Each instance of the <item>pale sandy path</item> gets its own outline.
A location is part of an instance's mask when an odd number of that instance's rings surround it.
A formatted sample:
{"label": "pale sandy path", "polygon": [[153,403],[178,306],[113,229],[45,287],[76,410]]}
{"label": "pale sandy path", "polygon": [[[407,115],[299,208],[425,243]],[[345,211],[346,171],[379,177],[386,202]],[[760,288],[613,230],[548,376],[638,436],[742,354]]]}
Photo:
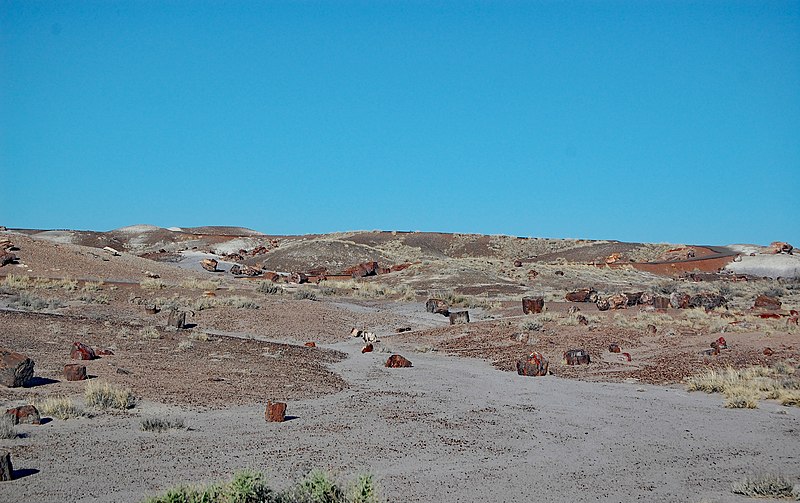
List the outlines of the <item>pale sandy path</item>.
{"label": "pale sandy path", "polygon": [[[376,475],[389,501],[603,501],[694,502],[753,501],[730,494],[730,484],[751,472],[770,471],[797,477],[800,464],[800,410],[763,402],[758,410],[724,410],[721,398],[674,388],[572,381],[555,377],[527,378],[499,371],[481,361],[401,351],[415,363],[411,369],[385,369],[386,353],[360,354],[357,340],[327,346],[352,353],[350,358],[333,366],[351,385],[351,389],[323,398],[289,403],[288,414],[297,418],[281,424],[264,422],[262,405],[217,411],[181,411],[156,404],[144,404],[132,413],[22,427],[31,437],[14,441],[0,441],[0,446],[15,445],[15,467],[40,472],[0,486],[0,501],[134,501],[180,482],[223,480],[236,470],[249,467],[265,472],[278,487],[318,466],[350,479],[365,471]],[[155,434],[138,431],[140,417],[166,411],[185,418],[190,430]]]}

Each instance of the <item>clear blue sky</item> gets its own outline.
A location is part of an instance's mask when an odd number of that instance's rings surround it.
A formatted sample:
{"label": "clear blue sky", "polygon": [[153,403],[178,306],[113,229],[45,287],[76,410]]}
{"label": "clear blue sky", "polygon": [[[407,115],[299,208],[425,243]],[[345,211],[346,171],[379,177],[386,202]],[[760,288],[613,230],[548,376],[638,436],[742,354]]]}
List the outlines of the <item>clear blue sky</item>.
{"label": "clear blue sky", "polygon": [[381,2],[0,1],[0,226],[106,230],[139,222],[164,226],[241,225],[269,233],[307,233],[357,229],[416,230],[705,244],[786,240],[800,247],[800,2],[775,1]]}

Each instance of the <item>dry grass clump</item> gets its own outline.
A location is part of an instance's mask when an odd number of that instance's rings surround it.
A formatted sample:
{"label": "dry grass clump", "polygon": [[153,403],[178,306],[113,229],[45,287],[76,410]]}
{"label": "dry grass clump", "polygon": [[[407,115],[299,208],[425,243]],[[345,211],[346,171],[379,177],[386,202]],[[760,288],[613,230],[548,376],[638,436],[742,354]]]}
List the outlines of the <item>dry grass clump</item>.
{"label": "dry grass clump", "polygon": [[218,282],[210,280],[200,280],[195,278],[191,278],[193,279],[186,280],[181,283],[181,287],[188,289],[195,289],[207,291],[213,291],[218,290],[220,286]]}
{"label": "dry grass clump", "polygon": [[90,282],[88,281],[84,283],[84,285],[81,291],[88,292],[96,292],[101,291],[103,286],[103,282],[102,281],[98,282]]}
{"label": "dry grass clump", "polygon": [[150,417],[152,418],[143,418],[140,424],[140,429],[143,431],[150,431],[160,433],[172,429],[185,429],[185,421],[181,418]]}
{"label": "dry grass clump", "polygon": [[148,290],[158,290],[166,288],[166,284],[163,280],[155,278],[146,278],[140,282],[140,288]]}
{"label": "dry grass clump", "polygon": [[712,369],[703,374],[687,378],[687,391],[704,391],[708,393],[722,393],[726,398],[725,407],[732,408],[757,408],[760,399],[776,399],[786,406],[800,406],[800,392],[796,388],[796,379],[790,377],[797,371],[794,367],[784,362],[780,362],[771,368],[763,367],[752,367],[744,369],[734,369],[730,366],[722,371]]}
{"label": "dry grass clump", "polygon": [[64,303],[57,299],[45,299],[37,296],[25,291],[20,291],[16,295],[12,295],[9,299],[9,307],[16,309],[27,310],[33,310],[37,311],[45,309],[56,309],[64,307]]}
{"label": "dry grass clump", "polygon": [[90,381],[87,385],[84,394],[85,401],[89,405],[103,409],[110,409],[108,408],[123,410],[133,408],[136,404],[136,398],[130,390],[114,386],[106,382]]}
{"label": "dry grass clump", "polygon": [[145,503],[324,503],[378,503],[382,501],[378,494],[377,486],[370,475],[361,476],[354,483],[343,487],[322,471],[313,470],[301,481],[281,492],[274,491],[265,481],[263,474],[249,470],[245,470],[235,474],[232,480],[225,484],[217,484],[205,487],[193,487],[183,486],[170,490],[162,496],[147,499]]}
{"label": "dry grass clump", "polygon": [[302,288],[293,293],[293,299],[298,300],[307,300],[316,301],[317,297],[315,293],[305,288]]}
{"label": "dry grass clump", "polygon": [[542,329],[544,325],[540,322],[535,320],[529,320],[524,322],[520,326],[520,328],[527,331],[538,331]]}
{"label": "dry grass clump", "polygon": [[733,493],[755,498],[792,498],[796,500],[800,500],[800,493],[793,489],[793,483],[782,475],[770,474],[760,474],[762,475],[749,476],[744,480],[733,484],[732,489]]}
{"label": "dry grass clump", "polygon": [[216,305],[227,306],[233,307],[239,309],[259,309],[260,305],[252,300],[246,297],[240,296],[230,296],[232,297],[216,298]]}
{"label": "dry grass clump", "polygon": [[151,340],[156,340],[162,338],[161,334],[156,327],[152,326],[148,326],[140,329],[139,334],[142,339]]}
{"label": "dry grass clump", "polygon": [[257,292],[267,295],[278,295],[283,293],[283,288],[282,288],[270,281],[259,281],[256,288]]}
{"label": "dry grass clump", "polygon": [[58,397],[49,397],[42,400],[35,401],[34,404],[42,416],[48,416],[63,420],[85,416],[83,409],[73,403],[71,398],[64,396]]}

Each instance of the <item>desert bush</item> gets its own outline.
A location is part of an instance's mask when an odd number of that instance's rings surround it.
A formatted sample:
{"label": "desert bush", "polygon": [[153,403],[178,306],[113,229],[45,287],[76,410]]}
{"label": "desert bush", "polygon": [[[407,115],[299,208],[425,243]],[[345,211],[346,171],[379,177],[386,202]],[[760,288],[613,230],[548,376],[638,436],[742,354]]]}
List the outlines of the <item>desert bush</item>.
{"label": "desert bush", "polygon": [[65,420],[85,416],[84,412],[79,406],[75,405],[69,397],[62,396],[60,397],[49,397],[42,400],[37,400],[34,404],[42,416],[48,416],[59,419]]}
{"label": "desert bush", "polygon": [[542,329],[543,325],[540,321],[529,320],[524,322],[520,326],[520,328],[527,331],[538,331]]}
{"label": "desert bush", "polygon": [[140,286],[142,289],[153,290],[158,290],[166,288],[166,284],[163,280],[159,279],[151,278],[146,278],[140,282]]}
{"label": "desert bush", "polygon": [[89,405],[103,409],[108,409],[110,408],[123,410],[133,408],[136,404],[136,398],[130,390],[116,387],[106,382],[90,381],[86,387],[84,394],[85,401]]}
{"label": "desert bush", "polygon": [[378,489],[371,476],[365,475],[360,477],[346,489],[334,481],[326,473],[314,469],[301,481],[281,492],[274,491],[266,483],[262,474],[248,469],[235,474],[232,480],[225,484],[217,484],[205,487],[195,487],[181,486],[167,491],[164,495],[148,499],[145,503],[379,503]]}
{"label": "desert bush", "polygon": [[102,294],[97,295],[93,295],[86,293],[86,294],[79,295],[77,299],[88,304],[101,304],[106,305],[110,303],[110,297],[106,295]]}
{"label": "desert bush", "polygon": [[152,326],[144,327],[139,331],[140,337],[144,339],[151,340],[155,340],[163,338],[161,334],[156,327]]}
{"label": "desert bush", "polygon": [[267,295],[277,295],[283,293],[283,289],[274,283],[270,281],[259,281],[257,285],[256,290],[260,293]]}
{"label": "desert bush", "polygon": [[97,292],[102,290],[103,282],[90,282],[88,281],[84,283],[82,290],[82,291],[87,292]]}
{"label": "desert bush", "polygon": [[177,347],[178,350],[183,351],[193,348],[194,345],[190,340],[180,341]]}
{"label": "desert bush", "polygon": [[212,342],[215,340],[212,336],[207,333],[203,332],[192,332],[189,336],[189,340],[204,342]]}
{"label": "desert bush", "polygon": [[2,284],[10,288],[18,290],[23,290],[32,287],[33,283],[29,276],[8,274]]}
{"label": "desert bush", "polygon": [[208,280],[200,280],[195,278],[191,278],[193,279],[186,280],[181,283],[181,287],[188,289],[208,290],[213,291],[217,290],[219,287],[219,283],[214,281]]}
{"label": "desert bush", "polygon": [[[712,369],[702,374],[686,378],[687,391],[704,391],[708,393],[722,393],[726,397],[725,406],[729,408],[757,408],[759,399],[775,399],[787,406],[800,406],[800,393],[791,387],[794,381],[774,368],[760,367],[752,367],[738,370],[729,367],[721,371]],[[783,364],[777,367],[787,372]]]}
{"label": "desert bush", "polygon": [[298,289],[293,295],[294,300],[309,300],[316,301],[317,297],[315,293],[307,289]]}
{"label": "desert bush", "polygon": [[260,305],[252,300],[246,297],[238,296],[231,296],[233,297],[217,298],[217,305],[230,306],[239,309],[259,309]]}
{"label": "desert bush", "polygon": [[150,417],[142,419],[140,424],[140,428],[142,431],[163,432],[172,429],[181,429],[185,428],[185,421],[181,418]]}
{"label": "desert bush", "polygon": [[732,488],[732,492],[736,494],[740,494],[751,497],[763,497],[774,498],[795,497],[800,496],[793,493],[793,484],[782,475],[770,474],[760,474],[762,475],[750,476],[739,482],[733,484]]}
{"label": "desert bush", "polygon": [[6,414],[2,414],[0,417],[0,439],[15,439],[18,435],[15,429],[14,424],[12,417]]}

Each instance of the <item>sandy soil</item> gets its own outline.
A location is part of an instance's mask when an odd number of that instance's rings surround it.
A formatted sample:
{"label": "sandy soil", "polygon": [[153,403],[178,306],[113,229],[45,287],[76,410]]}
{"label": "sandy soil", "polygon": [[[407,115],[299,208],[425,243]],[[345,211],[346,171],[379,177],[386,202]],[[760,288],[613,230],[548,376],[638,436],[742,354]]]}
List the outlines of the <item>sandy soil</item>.
{"label": "sandy soil", "polygon": [[[719,397],[670,388],[631,384],[589,383],[552,377],[528,378],[497,371],[483,361],[402,351],[415,363],[411,369],[385,369],[382,364],[387,354],[361,354],[353,341],[329,346],[349,353],[351,357],[331,367],[350,384],[347,390],[316,399],[290,401],[287,413],[295,418],[285,423],[265,423],[261,405],[200,412],[147,402],[131,412],[22,427],[29,436],[10,445],[17,467],[32,474],[0,486],[0,499],[7,501],[134,501],[174,485],[177,480],[199,483],[226,478],[233,471],[247,467],[264,471],[278,487],[318,466],[346,479],[364,471],[374,473],[389,501],[517,501],[534,491],[552,501],[748,501],[730,494],[730,485],[756,468],[792,474],[798,464],[797,435],[800,411],[767,403],[757,410],[725,410]],[[185,418],[188,429],[157,434],[139,431],[140,418],[156,414]]]}

